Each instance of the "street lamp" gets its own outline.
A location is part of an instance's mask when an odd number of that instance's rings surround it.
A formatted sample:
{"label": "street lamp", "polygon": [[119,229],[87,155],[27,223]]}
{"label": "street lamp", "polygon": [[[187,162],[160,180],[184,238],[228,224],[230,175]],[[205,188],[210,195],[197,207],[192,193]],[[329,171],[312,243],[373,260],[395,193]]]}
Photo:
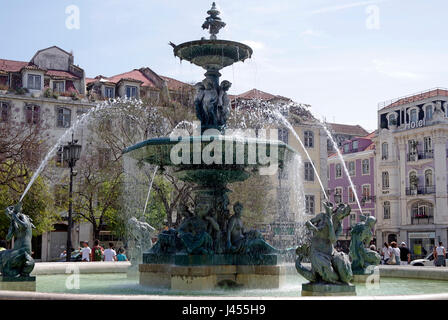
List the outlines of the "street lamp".
{"label": "street lamp", "polygon": [[66,260],[69,263],[71,258],[72,244],[71,238],[72,224],[72,207],[73,177],[77,175],[73,170],[77,160],[79,160],[81,151],[81,145],[77,144],[78,140],[74,140],[72,132],[72,141],[67,144],[68,145],[63,146],[63,158],[67,163],[70,169],[70,174],[69,197],[69,203],[68,220],[67,237]]}

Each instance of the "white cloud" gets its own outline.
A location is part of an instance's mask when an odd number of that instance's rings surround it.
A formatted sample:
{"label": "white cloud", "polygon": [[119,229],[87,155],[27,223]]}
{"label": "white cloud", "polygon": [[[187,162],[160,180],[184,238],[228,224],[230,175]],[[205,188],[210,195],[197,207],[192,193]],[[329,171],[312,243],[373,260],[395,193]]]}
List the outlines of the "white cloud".
{"label": "white cloud", "polygon": [[400,70],[396,65],[382,60],[377,59],[373,59],[372,62],[374,66],[375,71],[379,73],[387,76],[392,78],[401,79],[405,79],[414,80],[420,78],[421,76],[413,72]]}
{"label": "white cloud", "polygon": [[316,37],[321,37],[324,33],[321,31],[316,30],[312,29],[308,29],[300,33],[300,36],[303,37],[309,36]]}
{"label": "white cloud", "polygon": [[253,49],[256,50],[260,50],[264,48],[265,47],[264,43],[257,41],[249,40],[245,40],[241,42],[249,46]]}
{"label": "white cloud", "polygon": [[331,6],[325,7],[315,10],[308,12],[311,14],[318,14],[322,13],[338,11],[354,7],[370,5],[371,4],[377,4],[385,1],[387,0],[371,0],[369,1],[360,1],[352,3],[343,4],[341,5]]}

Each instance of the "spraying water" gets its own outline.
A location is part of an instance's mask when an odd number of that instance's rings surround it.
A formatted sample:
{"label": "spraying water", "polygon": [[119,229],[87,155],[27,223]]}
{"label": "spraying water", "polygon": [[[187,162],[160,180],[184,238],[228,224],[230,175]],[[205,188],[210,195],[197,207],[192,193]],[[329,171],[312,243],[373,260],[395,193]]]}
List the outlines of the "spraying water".
{"label": "spraying water", "polygon": [[40,164],[38,168],[34,173],[32,177],[20,199],[19,202],[21,202],[33,184],[35,180],[39,175],[43,169],[44,169],[48,162],[63,142],[65,140],[81,125],[85,124],[92,114],[101,110],[109,106],[108,102],[104,102],[97,105],[93,108],[89,109],[89,111],[85,113],[75,121],[73,125],[65,131],[61,137],[57,141],[49,151],[46,155],[44,159]]}
{"label": "spraying water", "polygon": [[153,182],[158,169],[158,166],[156,166],[150,182],[148,193],[146,199],[144,208],[143,213],[144,214],[145,214],[148,203],[150,197],[150,193],[152,188]]}
{"label": "spraying water", "polygon": [[302,141],[300,137],[294,129],[290,122],[277,110],[273,111],[274,116],[282,122],[293,134],[300,144],[311,164],[319,183],[323,192],[325,198],[328,202],[329,199],[326,192],[317,170],[311,158]]}
{"label": "spraying water", "polygon": [[335,150],[336,150],[341,163],[344,169],[346,175],[348,179],[353,193],[361,214],[363,213],[362,210],[360,202],[357,194],[356,189],[351,178],[347,167],[342,154],[338,146],[330,132],[324,123],[320,122],[327,135],[331,141]]}

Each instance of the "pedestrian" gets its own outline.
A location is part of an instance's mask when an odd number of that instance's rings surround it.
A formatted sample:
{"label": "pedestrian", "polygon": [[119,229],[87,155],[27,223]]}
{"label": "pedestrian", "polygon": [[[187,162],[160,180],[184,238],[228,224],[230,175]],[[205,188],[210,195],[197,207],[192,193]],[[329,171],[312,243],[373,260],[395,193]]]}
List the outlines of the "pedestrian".
{"label": "pedestrian", "polygon": [[105,250],[104,251],[104,261],[117,261],[117,255],[115,250],[114,249],[114,244],[113,242],[109,242],[109,248]]}
{"label": "pedestrian", "polygon": [[7,242],[4,240],[0,240],[0,251],[8,250],[7,249]]}
{"label": "pedestrian", "polygon": [[388,262],[390,258],[390,247],[388,243],[386,242],[384,242],[384,243],[381,254],[383,259],[383,264],[388,264]]}
{"label": "pedestrian", "polygon": [[125,251],[121,246],[118,251],[117,260],[118,261],[128,261],[126,254],[125,256]]}
{"label": "pedestrian", "polygon": [[97,261],[95,262],[101,261],[103,260],[104,252],[104,248],[99,245],[99,241],[97,238],[94,242],[94,247],[92,248],[91,257],[91,261]]}
{"label": "pedestrian", "polygon": [[90,260],[91,254],[91,250],[89,246],[88,245],[88,241],[84,241],[83,244],[83,248],[81,250],[82,257],[82,261],[89,262]]}
{"label": "pedestrian", "polygon": [[446,250],[443,246],[442,242],[439,242],[439,246],[435,249],[435,257],[434,255],[435,264],[437,267],[444,266],[446,267]]}
{"label": "pedestrian", "polygon": [[401,265],[408,265],[411,261],[411,257],[410,250],[406,247],[406,243],[404,242],[402,242],[400,246],[400,255]]}
{"label": "pedestrian", "polygon": [[395,259],[395,263],[396,265],[400,265],[401,264],[400,255],[400,249],[399,249],[397,244],[394,240],[392,243],[391,241],[391,248],[392,246],[391,254],[393,254]]}

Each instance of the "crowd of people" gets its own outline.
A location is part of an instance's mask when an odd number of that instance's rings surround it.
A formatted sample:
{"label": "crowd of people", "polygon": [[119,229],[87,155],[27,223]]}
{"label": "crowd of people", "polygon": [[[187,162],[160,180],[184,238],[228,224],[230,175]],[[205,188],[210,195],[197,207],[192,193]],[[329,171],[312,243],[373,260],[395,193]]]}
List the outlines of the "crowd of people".
{"label": "crowd of people", "polygon": [[[98,261],[104,261],[108,262],[119,261],[117,262],[124,261],[128,261],[124,248],[120,247],[117,252],[115,249],[115,246],[113,242],[109,242],[109,248],[105,249],[101,246],[99,240],[94,240],[94,246],[90,249],[88,241],[83,241],[79,250],[81,257],[81,261],[85,262]],[[61,258],[66,257],[66,250],[61,254]]]}
{"label": "crowd of people", "polygon": [[[411,253],[405,242],[400,243],[400,247],[394,240],[389,244],[385,242],[381,251],[380,252],[382,259],[382,264],[395,265],[406,265],[410,264],[411,260]],[[433,251],[434,263],[435,266],[446,266],[446,250],[443,246],[443,242],[439,242],[438,246],[434,247]]]}

